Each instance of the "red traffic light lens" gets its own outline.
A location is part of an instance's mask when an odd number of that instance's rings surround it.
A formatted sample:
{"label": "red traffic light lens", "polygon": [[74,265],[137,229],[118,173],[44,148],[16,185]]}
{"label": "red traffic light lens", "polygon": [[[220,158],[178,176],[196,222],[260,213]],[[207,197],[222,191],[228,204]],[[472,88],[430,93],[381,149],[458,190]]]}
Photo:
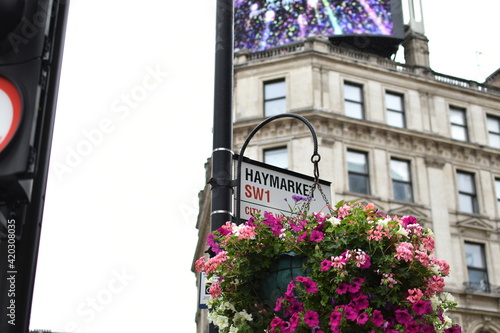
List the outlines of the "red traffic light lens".
{"label": "red traffic light lens", "polygon": [[19,126],[21,119],[22,108],[21,95],[15,86],[11,82],[4,78],[0,77],[0,153],[5,149],[14,136]]}

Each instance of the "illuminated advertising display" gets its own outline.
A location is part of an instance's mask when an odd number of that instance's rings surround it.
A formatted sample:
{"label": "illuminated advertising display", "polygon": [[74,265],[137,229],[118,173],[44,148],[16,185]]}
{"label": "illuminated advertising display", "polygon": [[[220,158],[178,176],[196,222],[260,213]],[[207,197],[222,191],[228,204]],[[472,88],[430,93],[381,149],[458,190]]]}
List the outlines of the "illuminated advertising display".
{"label": "illuminated advertising display", "polygon": [[253,51],[260,51],[302,40],[315,35],[325,36],[331,39],[357,36],[380,37],[384,39],[402,40],[403,36],[403,22],[401,6],[401,0],[235,0],[235,50],[247,49]]}

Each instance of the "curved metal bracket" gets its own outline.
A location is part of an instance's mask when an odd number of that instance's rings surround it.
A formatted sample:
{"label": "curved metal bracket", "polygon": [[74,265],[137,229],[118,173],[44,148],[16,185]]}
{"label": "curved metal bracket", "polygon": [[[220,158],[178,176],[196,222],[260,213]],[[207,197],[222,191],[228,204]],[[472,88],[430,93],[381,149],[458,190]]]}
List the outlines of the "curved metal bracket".
{"label": "curved metal bracket", "polygon": [[[240,196],[241,178],[241,166],[244,153],[250,141],[253,137],[262,127],[271,122],[277,119],[284,118],[294,118],[299,120],[303,122],[309,129],[313,138],[314,144],[314,151],[311,157],[311,162],[316,166],[321,159],[321,157],[318,152],[318,142],[316,133],[311,123],[305,118],[299,115],[291,113],[285,113],[283,114],[279,114],[268,118],[255,127],[249,135],[242,146],[240,153],[238,157],[237,168],[237,177],[236,181],[237,185],[236,198],[236,223],[240,223],[240,212],[241,200]],[[317,171],[317,166],[315,169],[315,181],[317,181],[319,177],[319,173]]]}

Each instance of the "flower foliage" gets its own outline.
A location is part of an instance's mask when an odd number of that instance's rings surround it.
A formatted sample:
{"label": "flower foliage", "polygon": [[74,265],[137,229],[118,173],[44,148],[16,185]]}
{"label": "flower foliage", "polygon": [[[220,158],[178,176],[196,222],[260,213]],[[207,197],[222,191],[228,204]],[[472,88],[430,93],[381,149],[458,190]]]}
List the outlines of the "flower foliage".
{"label": "flower foliage", "polygon": [[[228,222],[208,237],[208,244],[216,255],[209,259],[202,257],[196,263],[197,270],[205,272],[213,283],[210,288],[209,320],[216,325],[221,333],[250,332],[334,332],[353,333],[357,332],[390,333],[402,332],[419,333],[443,332],[450,333],[461,332],[460,327],[452,323],[446,312],[456,306],[451,295],[444,291],[444,279],[449,273],[449,264],[433,256],[434,240],[432,232],[422,227],[415,218],[410,216],[392,217],[381,214],[372,204],[365,205],[340,202],[332,211],[332,215],[293,213],[288,216],[275,216],[269,213],[254,216],[244,224],[238,225]],[[303,274],[292,279],[273,307],[266,305],[261,296],[262,280],[268,276],[285,252],[306,257]]]}

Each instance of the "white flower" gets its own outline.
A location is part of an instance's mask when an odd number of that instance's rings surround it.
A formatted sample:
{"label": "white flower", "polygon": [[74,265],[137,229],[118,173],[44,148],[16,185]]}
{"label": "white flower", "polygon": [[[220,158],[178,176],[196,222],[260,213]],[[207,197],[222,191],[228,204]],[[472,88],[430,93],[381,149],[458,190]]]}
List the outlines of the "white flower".
{"label": "white flower", "polygon": [[220,330],[221,329],[222,330],[228,327],[229,325],[229,321],[228,317],[220,315],[216,316],[215,317],[213,320],[214,325],[218,326]]}
{"label": "white flower", "polygon": [[243,321],[252,321],[253,319],[252,315],[247,313],[244,309],[243,311],[239,312],[234,315],[234,321],[242,320]]}
{"label": "white flower", "polygon": [[328,222],[329,222],[333,225],[331,226],[336,226],[340,225],[341,221],[337,218],[332,216],[329,220],[328,218]]}
{"label": "white flower", "polygon": [[384,229],[385,228],[388,228],[389,221],[390,222],[393,220],[390,218],[386,218],[382,220],[380,220],[376,223],[379,225],[382,225]]}
{"label": "white flower", "polygon": [[400,224],[398,231],[397,230],[396,235],[401,235],[407,237],[408,237],[408,233]]}
{"label": "white flower", "polygon": [[229,330],[229,333],[236,333],[238,332],[238,328],[233,326],[231,326]]}
{"label": "white flower", "polygon": [[451,294],[447,292],[443,292],[442,295],[444,297],[444,301],[449,302],[454,302],[455,300],[454,296]]}

